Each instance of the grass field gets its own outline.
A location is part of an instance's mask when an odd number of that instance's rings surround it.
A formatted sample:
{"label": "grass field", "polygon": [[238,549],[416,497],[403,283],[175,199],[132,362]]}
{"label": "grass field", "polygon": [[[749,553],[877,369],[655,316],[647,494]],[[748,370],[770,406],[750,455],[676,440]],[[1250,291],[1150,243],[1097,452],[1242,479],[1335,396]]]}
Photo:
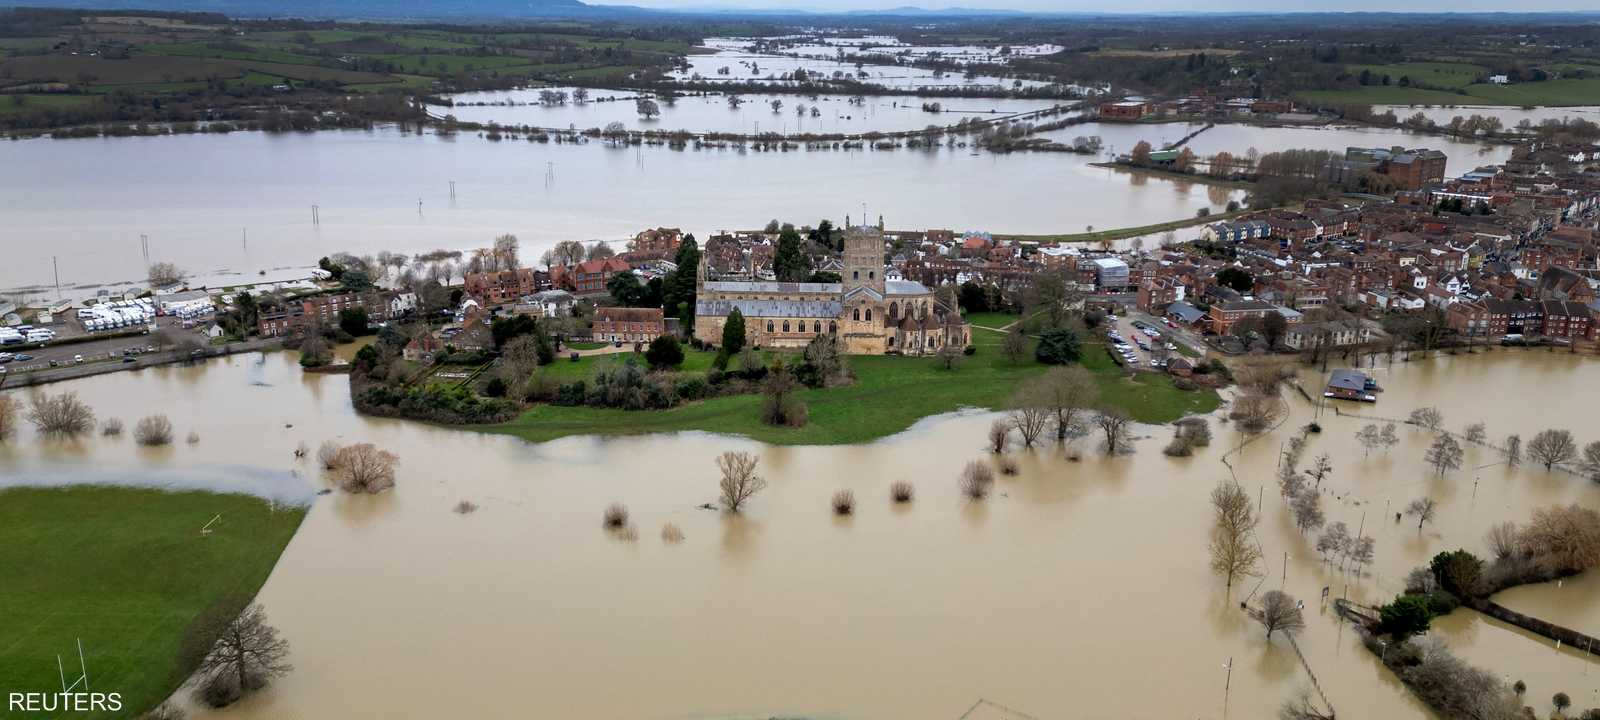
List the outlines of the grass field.
{"label": "grass field", "polygon": [[[0,95],[0,114],[49,107],[74,107],[94,102],[100,99],[92,96],[74,95]],[[20,98],[21,104],[17,103]]]}
{"label": "grass field", "polygon": [[1461,63],[1427,62],[1416,62],[1381,65],[1351,65],[1346,69],[1353,74],[1358,74],[1364,70],[1368,71],[1375,77],[1389,76],[1395,84],[1403,77],[1408,77],[1413,85],[1420,84],[1432,87],[1452,89],[1469,86],[1488,71],[1484,67]]}
{"label": "grass field", "polygon": [[[954,371],[939,369],[929,357],[855,356],[849,360],[857,381],[845,387],[803,390],[799,395],[807,403],[810,420],[804,429],[774,428],[759,422],[760,396],[748,395],[715,398],[661,411],[632,411],[598,408],[540,405],[506,424],[478,428],[490,432],[511,434],[536,442],[583,434],[618,435],[696,430],[746,436],[777,445],[865,443],[902,431],[921,418],[967,407],[1002,408],[1021,382],[1044,372],[1047,367],[1029,360],[1013,365],[999,354],[1000,333],[975,331],[976,354],[965,358]],[[1219,400],[1213,391],[1187,392],[1173,388],[1170,376],[1142,372],[1130,380],[1109,358],[1101,344],[1085,343],[1084,366],[1097,376],[1103,401],[1126,410],[1141,422],[1166,423],[1195,412],[1210,412]],[[587,356],[579,363],[561,361],[548,368],[563,380],[586,377],[596,359]],[[684,372],[709,369],[713,352],[687,352]],[[980,316],[981,320],[996,322],[998,317]]]}
{"label": "grass field", "polygon": [[[1079,243],[1090,243],[1123,239],[1218,222],[1242,216],[1252,212],[1246,208],[1232,213],[1217,213],[1202,217],[1188,218],[1143,226],[1120,228],[1081,233],[1055,234],[1047,235],[995,234],[995,239],[1044,242]],[[1115,169],[1131,172],[1152,172],[1143,168],[1125,168],[1119,166]],[[1198,176],[1196,180],[1204,180]]]}
{"label": "grass field", "polygon": [[1503,85],[1474,84],[1461,87],[1459,92],[1453,92],[1392,86],[1368,86],[1353,90],[1327,91],[1303,91],[1294,94],[1303,101],[1333,104],[1405,105],[1579,106],[1600,104],[1600,78],[1564,79]]}
{"label": "grass field", "polygon": [[[49,691],[60,688],[57,654],[76,665],[77,642],[81,640],[94,691],[122,693],[126,711],[116,717],[133,717],[167,697],[182,680],[172,676],[174,656],[186,627],[203,608],[231,592],[253,596],[266,579],[305,515],[304,509],[269,509],[266,502],[251,496],[91,486],[63,488],[22,488],[0,491],[0,528],[6,528],[0,547],[0,568],[5,568],[0,593],[0,682],[5,690]],[[219,513],[211,535],[202,538],[198,530]]]}

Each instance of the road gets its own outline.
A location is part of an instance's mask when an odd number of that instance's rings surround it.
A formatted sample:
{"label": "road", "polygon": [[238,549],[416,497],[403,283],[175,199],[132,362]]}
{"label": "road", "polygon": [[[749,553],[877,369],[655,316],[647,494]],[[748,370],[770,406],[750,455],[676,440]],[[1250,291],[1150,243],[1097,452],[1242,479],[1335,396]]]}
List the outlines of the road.
{"label": "road", "polygon": [[[51,343],[42,347],[23,350],[7,347],[0,351],[27,354],[33,359],[21,362],[13,361],[0,366],[7,368],[7,374],[12,374],[47,369],[53,360],[59,365],[71,364],[76,356],[82,355],[86,362],[105,359],[113,356],[119,360],[124,349],[137,348],[141,350],[154,345],[155,339],[146,334],[134,336],[111,337],[68,343]],[[184,333],[192,333],[199,345],[209,345],[209,340],[194,330],[183,330],[176,318],[162,317],[157,319],[158,329],[169,331],[173,337],[182,337]],[[69,330],[61,333],[62,339],[82,337],[83,333],[74,333]]]}
{"label": "road", "polygon": [[40,366],[37,361],[31,361],[24,366],[34,368],[27,371],[17,371],[17,363],[6,364],[7,372],[0,376],[0,389],[31,386],[120,371],[133,370],[160,365],[191,361],[231,354],[281,348],[281,341],[276,338],[255,340],[201,348],[201,356],[194,356],[189,349],[178,349],[139,354],[130,362],[121,362],[120,347],[132,345],[136,340],[148,340],[142,336],[138,338],[125,338],[115,345],[116,357],[107,357],[105,349],[92,356],[86,353],[83,364],[69,363],[51,369],[47,364]]}

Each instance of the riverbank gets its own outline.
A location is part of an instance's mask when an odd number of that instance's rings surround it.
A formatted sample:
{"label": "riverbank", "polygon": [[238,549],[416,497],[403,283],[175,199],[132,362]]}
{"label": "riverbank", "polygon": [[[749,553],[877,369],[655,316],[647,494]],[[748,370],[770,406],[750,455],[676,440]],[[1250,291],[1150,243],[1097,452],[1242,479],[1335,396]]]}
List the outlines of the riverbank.
{"label": "riverbank", "polygon": [[60,686],[58,657],[67,658],[74,678],[79,671],[76,659],[80,641],[85,666],[96,692],[121,692],[123,713],[87,714],[83,717],[134,717],[164,700],[186,680],[187,671],[176,667],[176,656],[187,627],[205,608],[227,597],[254,598],[308,512],[306,508],[278,505],[248,495],[80,485],[62,488],[13,488],[0,491],[0,527],[6,528],[6,540],[0,543],[0,567],[6,568],[0,603],[6,621],[0,625],[0,674],[9,690],[48,692]]}
{"label": "riverbank", "polygon": [[[644,411],[539,405],[508,423],[467,428],[541,442],[574,435],[623,435],[699,431],[741,436],[776,445],[838,445],[872,442],[902,431],[924,418],[966,408],[1001,409],[1023,381],[1043,373],[1048,367],[1033,361],[1031,349],[1024,361],[1013,364],[999,353],[1000,332],[974,332],[975,355],[963,358],[953,370],[938,368],[931,357],[854,356],[848,361],[857,379],[844,387],[804,390],[797,394],[808,405],[809,421],[805,428],[772,427],[759,421],[762,396],[752,394],[714,398],[660,411]],[[1175,388],[1169,375],[1141,372],[1130,377],[1111,361],[1100,344],[1084,343],[1082,364],[1095,375],[1102,402],[1124,410],[1141,423],[1164,424],[1190,414],[1211,412],[1221,401],[1212,390],[1183,391]],[[557,363],[563,376],[585,377],[595,358],[585,358],[579,363]],[[691,357],[686,366],[704,367]]]}

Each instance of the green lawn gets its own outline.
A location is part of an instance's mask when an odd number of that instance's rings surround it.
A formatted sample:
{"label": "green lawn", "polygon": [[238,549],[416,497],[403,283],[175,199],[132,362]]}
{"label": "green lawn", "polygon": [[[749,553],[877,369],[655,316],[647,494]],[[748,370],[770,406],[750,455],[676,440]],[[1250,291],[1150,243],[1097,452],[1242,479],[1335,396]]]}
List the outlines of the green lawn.
{"label": "green lawn", "polygon": [[1020,319],[1021,315],[999,312],[986,312],[982,313],[966,313],[965,317],[972,326],[996,329],[1003,328]]}
{"label": "green lawn", "polygon": [[569,342],[565,347],[572,350],[592,350],[605,347],[608,344],[604,342]]}
{"label": "green lawn", "polygon": [[[1137,226],[1079,233],[1053,234],[1047,235],[995,234],[996,239],[1042,242],[1075,243],[1090,243],[1116,240],[1225,221],[1254,212],[1245,208],[1231,213],[1225,212],[1170,221],[1143,226]],[[1153,169],[1116,165],[1115,169],[1177,177],[1178,173],[1168,173]],[[1191,176],[1194,181],[1217,182],[1199,175]],[[1249,187],[1249,184],[1237,184],[1241,187]]]}
{"label": "green lawn", "polygon": [[1600,78],[1584,78],[1517,83],[1507,85],[1477,84],[1463,86],[1459,92],[1452,92],[1392,86],[1368,86],[1353,90],[1333,91],[1304,91],[1295,94],[1303,100],[1332,104],[1492,105],[1513,106],[1572,106],[1600,104]]}
{"label": "green lawn", "polygon": [[38,95],[0,95],[0,115],[34,109],[47,108],[60,108],[75,107],[98,101],[98,97],[83,95],[64,95],[40,94]]}
{"label": "green lawn", "polygon": [[1384,65],[1348,65],[1348,71],[1355,75],[1366,69],[1377,79],[1387,74],[1397,85],[1401,77],[1409,77],[1411,84],[1419,84],[1442,88],[1459,88],[1473,84],[1477,79],[1487,73],[1486,69],[1480,66],[1462,63],[1432,62],[1416,62]]}
{"label": "green lawn", "polygon": [[[251,496],[78,485],[70,488],[20,488],[0,491],[0,567],[5,569],[0,595],[0,684],[7,690],[49,691],[60,687],[56,656],[76,667],[77,642],[81,640],[94,691],[123,693],[124,717],[133,717],[167,697],[183,679],[173,677],[173,659],[186,627],[199,612],[220,597],[234,593],[255,596],[303,518],[306,510],[280,507],[270,514],[267,502]],[[211,535],[202,538],[200,528],[219,513]]]}
{"label": "green lawn", "polygon": [[1390,86],[1366,86],[1358,89],[1330,91],[1301,91],[1293,94],[1299,99],[1315,103],[1354,105],[1358,104],[1379,105],[1460,105],[1483,104],[1483,101],[1467,95],[1440,91]]}
{"label": "green lawn", "polygon": [[[929,357],[855,356],[849,359],[857,381],[846,387],[804,390],[800,395],[808,405],[810,420],[806,428],[773,428],[758,422],[760,396],[748,395],[715,398],[663,411],[632,411],[583,407],[537,406],[507,424],[483,427],[485,431],[512,434],[536,442],[577,434],[613,435],[696,430],[741,435],[780,445],[865,443],[902,431],[921,418],[967,407],[996,408],[1003,406],[1022,382],[1041,373],[1047,368],[1029,360],[1013,366],[997,352],[1001,334],[981,331],[973,333],[977,354],[965,357],[955,371],[940,370]],[[1175,389],[1169,376],[1143,372],[1131,380],[1109,360],[1100,344],[1085,344],[1084,365],[1098,377],[1103,400],[1126,410],[1141,422],[1166,423],[1193,412],[1210,412],[1219,401],[1214,391],[1188,392]],[[596,358],[586,357],[579,363],[560,361],[546,370],[563,379],[586,377]],[[684,371],[699,371],[709,367],[713,352],[687,352]]]}

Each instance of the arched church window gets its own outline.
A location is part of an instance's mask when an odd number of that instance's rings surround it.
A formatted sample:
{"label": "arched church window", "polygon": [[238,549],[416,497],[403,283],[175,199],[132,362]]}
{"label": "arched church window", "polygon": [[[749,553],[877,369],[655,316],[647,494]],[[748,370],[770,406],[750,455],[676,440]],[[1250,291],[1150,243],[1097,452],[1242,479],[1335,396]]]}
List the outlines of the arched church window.
{"label": "arched church window", "polygon": [[871,308],[865,308],[865,321],[870,322],[872,318]]}
{"label": "arched church window", "polygon": [[774,332],[774,321],[769,320],[767,324],[766,331],[770,333]]}
{"label": "arched church window", "polygon": [[852,317],[853,321],[860,321],[860,308],[855,308],[852,312]]}
{"label": "arched church window", "polygon": [[787,333],[790,332],[790,322],[786,319],[783,323],[783,332]]}

